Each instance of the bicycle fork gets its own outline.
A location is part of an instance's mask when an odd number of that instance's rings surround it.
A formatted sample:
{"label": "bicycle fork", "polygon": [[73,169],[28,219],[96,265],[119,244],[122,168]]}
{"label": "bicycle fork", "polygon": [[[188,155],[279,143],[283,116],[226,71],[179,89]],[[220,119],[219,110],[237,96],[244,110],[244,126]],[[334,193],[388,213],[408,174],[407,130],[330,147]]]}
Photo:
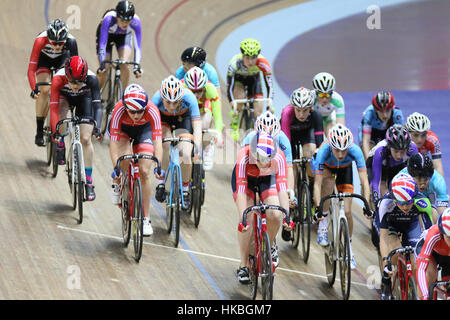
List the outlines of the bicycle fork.
{"label": "bicycle fork", "polygon": [[[165,181],[166,182],[170,174],[171,178],[171,185],[169,197],[169,207],[172,208],[177,205],[172,201],[173,199],[173,193],[174,187],[178,187],[177,188],[181,185],[182,186],[182,180],[181,167],[179,163],[179,150],[175,148],[171,153],[172,157],[173,157],[169,164],[169,168],[168,168],[166,176]],[[173,183],[174,168],[177,167],[178,169],[178,181],[180,182],[179,186],[174,186]],[[183,190],[181,186],[180,190],[181,203],[184,208],[184,199]],[[173,148],[172,145],[171,148]]]}

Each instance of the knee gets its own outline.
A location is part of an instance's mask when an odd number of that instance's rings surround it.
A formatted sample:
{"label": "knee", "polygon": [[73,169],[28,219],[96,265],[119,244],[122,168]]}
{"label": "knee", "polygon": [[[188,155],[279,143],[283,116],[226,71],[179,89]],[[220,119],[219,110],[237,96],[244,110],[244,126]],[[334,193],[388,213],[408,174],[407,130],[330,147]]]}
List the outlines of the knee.
{"label": "knee", "polygon": [[43,87],[39,87],[40,94],[41,94],[46,97],[50,94],[50,86],[41,86]]}

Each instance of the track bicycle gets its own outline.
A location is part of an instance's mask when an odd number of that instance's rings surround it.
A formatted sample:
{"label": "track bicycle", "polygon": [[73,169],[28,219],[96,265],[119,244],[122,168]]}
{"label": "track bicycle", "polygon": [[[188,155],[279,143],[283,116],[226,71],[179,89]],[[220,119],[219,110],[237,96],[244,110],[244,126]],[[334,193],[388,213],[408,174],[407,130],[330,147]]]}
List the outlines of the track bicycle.
{"label": "track bicycle", "polygon": [[273,296],[273,287],[275,267],[272,262],[271,245],[266,222],[266,210],[277,210],[283,212],[285,215],[284,222],[290,225],[289,212],[282,207],[277,205],[260,204],[249,207],[244,210],[242,221],[238,226],[238,230],[241,231],[247,226],[247,216],[249,212],[253,212],[253,231],[254,239],[252,247],[254,248],[253,254],[249,254],[250,295],[251,299],[255,301],[257,294],[258,282],[258,278],[261,278],[261,294],[263,300],[272,300]]}
{"label": "track bicycle", "polygon": [[414,248],[410,246],[406,246],[401,248],[398,248],[390,252],[386,259],[387,262],[386,267],[392,271],[392,265],[391,260],[394,255],[398,254],[398,259],[397,266],[393,272],[391,279],[392,283],[391,289],[392,295],[391,300],[417,300],[416,284],[412,269],[411,256],[412,254],[414,257]]}
{"label": "track bicycle", "polygon": [[428,300],[450,300],[450,280],[443,281],[439,279],[441,277],[438,277],[438,280],[430,285],[429,289],[429,293]]}
{"label": "track bicycle", "polygon": [[120,191],[120,206],[122,215],[122,233],[124,245],[126,248],[128,246],[131,236],[131,232],[132,230],[134,249],[134,259],[138,263],[142,255],[143,239],[143,228],[144,210],[141,181],[139,171],[139,159],[147,159],[156,162],[157,166],[157,172],[160,173],[161,169],[159,161],[155,156],[146,154],[130,154],[119,157],[116,163],[115,170],[117,176],[120,176],[120,165],[122,161],[130,160],[127,171],[121,176]]}
{"label": "track bicycle", "polygon": [[306,171],[307,170],[306,166],[312,160],[307,158],[303,157],[300,159],[293,159],[293,165],[297,166],[297,171],[298,173],[296,189],[297,201],[297,208],[292,209],[293,219],[295,227],[291,232],[291,240],[293,248],[297,248],[301,238],[302,248],[302,254],[303,260],[306,264],[309,258],[311,234],[312,214],[312,198],[309,185],[309,180]]}
{"label": "track bicycle", "polygon": [[319,208],[316,214],[317,217],[325,216],[322,211],[324,202],[330,200],[328,226],[329,244],[324,248],[325,264],[328,283],[332,287],[335,281],[336,275],[336,268],[337,262],[339,262],[340,278],[342,296],[344,300],[348,299],[350,294],[351,280],[351,273],[350,238],[348,224],[344,209],[344,198],[357,198],[363,201],[363,206],[364,215],[371,216],[371,212],[368,204],[365,198],[358,194],[354,194],[338,192],[337,194],[335,189],[332,194],[325,196],[321,199]]}
{"label": "track bicycle", "polygon": [[[112,65],[108,72],[107,80],[102,88],[101,88],[102,106],[103,113],[102,118],[102,123],[100,129],[103,136],[107,129],[114,107],[118,100],[122,98],[123,91],[123,87],[122,82],[120,78],[121,75],[120,66],[124,64],[139,66],[139,64],[135,62],[131,61],[126,61],[119,59],[114,60],[105,60],[104,62]],[[114,80],[111,79],[112,69],[114,69]]]}
{"label": "track bicycle", "polygon": [[[268,102],[273,100],[269,98],[248,98],[248,97],[244,99],[236,99],[232,101],[233,110],[234,114],[239,114],[239,129],[245,131],[254,129],[254,125],[256,118],[254,112],[254,102]],[[238,113],[237,106],[238,103],[243,104],[243,106]],[[267,104],[263,110],[270,110]]]}
{"label": "track bicycle", "polygon": [[[60,137],[68,135],[70,136],[71,143],[66,163],[66,171],[68,179],[68,183],[73,197],[72,201],[74,210],[78,207],[79,218],[77,223],[81,224],[83,220],[83,205],[86,180],[83,150],[80,138],[80,124],[90,124],[96,127],[96,121],[92,119],[83,119],[76,116],[74,110],[76,106],[70,106],[70,113],[71,117],[59,121],[56,126],[56,132],[55,137]],[[64,124],[68,124],[65,133],[59,134],[59,128]],[[56,159],[52,160],[55,162]]]}
{"label": "track bicycle", "polygon": [[170,186],[169,197],[166,196],[166,215],[168,219],[168,230],[169,235],[172,231],[174,234],[174,247],[178,247],[180,230],[180,208],[186,208],[183,194],[182,175],[179,156],[180,149],[176,148],[179,142],[188,142],[192,144],[195,153],[195,143],[192,139],[172,136],[171,138],[164,138],[162,142],[165,143],[170,142],[170,148],[169,163],[165,178],[165,185],[170,176]]}

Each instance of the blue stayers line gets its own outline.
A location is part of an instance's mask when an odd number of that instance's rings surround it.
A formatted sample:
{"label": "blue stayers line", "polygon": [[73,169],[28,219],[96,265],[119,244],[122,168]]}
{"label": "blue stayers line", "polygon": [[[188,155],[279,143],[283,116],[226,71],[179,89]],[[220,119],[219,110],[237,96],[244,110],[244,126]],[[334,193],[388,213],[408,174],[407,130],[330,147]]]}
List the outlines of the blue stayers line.
{"label": "blue stayers line", "polygon": [[[188,250],[188,253],[191,259],[195,264],[203,275],[207,280],[213,288],[220,298],[221,300],[225,300],[227,299],[219,287],[200,262],[184,240],[180,235],[179,241],[184,248],[184,249]],[[160,215],[167,223],[167,217],[164,210],[161,207],[154,197],[152,197],[152,201]]]}
{"label": "blue stayers line", "polygon": [[49,4],[50,0],[45,0],[44,17],[45,15],[46,25],[50,24],[49,23],[49,19],[48,14]]}

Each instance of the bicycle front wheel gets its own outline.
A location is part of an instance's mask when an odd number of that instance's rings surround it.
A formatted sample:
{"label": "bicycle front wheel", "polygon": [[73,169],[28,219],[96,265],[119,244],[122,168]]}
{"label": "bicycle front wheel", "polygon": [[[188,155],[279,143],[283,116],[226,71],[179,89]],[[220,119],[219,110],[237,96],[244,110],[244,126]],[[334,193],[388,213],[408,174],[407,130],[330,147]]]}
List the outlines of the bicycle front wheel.
{"label": "bicycle front wheel", "polygon": [[140,178],[138,178],[134,181],[133,196],[133,216],[132,221],[133,231],[134,253],[136,262],[139,262],[142,254],[143,240],[143,224],[144,214],[142,196],[142,191]]}
{"label": "bicycle front wheel", "polygon": [[80,144],[75,146],[74,157],[74,164],[75,174],[76,172],[74,184],[75,185],[77,190],[76,195],[77,193],[78,210],[79,216],[78,223],[81,224],[83,220],[83,211],[84,189],[84,183],[82,178],[81,165],[81,158],[82,152]]}
{"label": "bicycle front wheel", "polygon": [[340,274],[341,289],[344,300],[348,300],[350,294],[351,278],[351,269],[350,264],[351,260],[350,251],[350,245],[348,225],[346,219],[342,218],[340,221],[339,234],[339,240],[338,255]]}
{"label": "bicycle front wheel", "polygon": [[57,158],[57,150],[56,143],[54,142],[49,143],[53,146],[51,146],[52,168],[52,176],[54,179],[57,175],[58,171],[58,166],[59,166]]}
{"label": "bicycle front wheel", "polygon": [[407,281],[407,300],[418,300],[417,296],[416,285],[414,278],[415,277],[408,277],[406,281]]}
{"label": "bicycle front wheel", "polygon": [[261,254],[261,282],[262,300],[272,300],[273,296],[273,268],[271,252],[271,247],[268,233],[264,232],[262,236],[261,247],[260,246]]}
{"label": "bicycle front wheel", "polygon": [[202,177],[202,165],[200,164],[195,164],[193,165],[194,175],[194,186],[192,194],[192,201],[193,199],[192,205],[194,213],[194,223],[196,228],[199,228],[198,227],[200,220],[202,201],[202,184],[203,186]]}
{"label": "bicycle front wheel", "polygon": [[334,245],[333,241],[334,237],[333,232],[333,227],[334,221],[333,223],[333,219],[329,218],[332,217],[334,208],[333,209],[333,204],[331,204],[329,209],[328,230],[329,245],[328,246],[325,253],[325,259],[326,275],[329,284],[331,288],[334,284],[336,276],[336,267],[337,265],[336,260],[334,256]]}
{"label": "bicycle front wheel", "polygon": [[309,188],[308,184],[305,182],[303,182],[300,189],[301,190],[299,199],[298,200],[300,203],[300,222],[301,220],[300,227],[300,231],[302,243],[302,248],[303,260],[306,264],[308,261],[310,249],[311,229],[312,214],[311,211],[311,200]]}
{"label": "bicycle front wheel", "polygon": [[111,72],[111,68],[108,74],[107,79],[107,80],[105,84],[101,90],[102,108],[102,122],[100,127],[101,129],[101,133],[104,134],[106,133],[109,118],[113,108],[115,104],[113,95],[112,94],[112,87]]}
{"label": "bicycle front wheel", "polygon": [[168,209],[169,213],[168,222],[168,234],[173,233],[174,237],[174,247],[177,247],[179,242],[180,214],[181,190],[181,183],[179,175],[179,167],[173,167],[172,180],[172,197],[168,203],[169,208]]}
{"label": "bicycle front wheel", "polygon": [[128,175],[126,172],[126,177],[123,183],[123,186],[121,200],[122,225],[122,233],[124,245],[124,247],[127,247],[129,243],[131,234],[131,224],[130,213],[129,202],[130,204],[129,197],[129,192],[125,192],[125,190],[129,190],[129,182]]}

